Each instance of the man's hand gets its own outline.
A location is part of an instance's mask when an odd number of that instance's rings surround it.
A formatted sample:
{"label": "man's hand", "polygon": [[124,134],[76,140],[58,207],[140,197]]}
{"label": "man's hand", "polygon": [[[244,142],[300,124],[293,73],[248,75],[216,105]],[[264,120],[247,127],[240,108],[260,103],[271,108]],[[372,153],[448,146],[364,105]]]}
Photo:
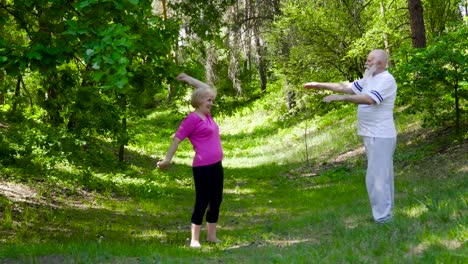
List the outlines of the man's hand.
{"label": "man's hand", "polygon": [[163,169],[167,168],[170,164],[170,161],[165,160],[157,162],[157,166],[159,169]]}
{"label": "man's hand", "polygon": [[342,97],[344,96],[341,95],[330,95],[328,96],[327,96],[322,100],[327,103],[334,101],[342,101]]}
{"label": "man's hand", "polygon": [[305,89],[317,89],[321,88],[320,83],[318,82],[307,82],[309,83],[304,83],[303,86]]}

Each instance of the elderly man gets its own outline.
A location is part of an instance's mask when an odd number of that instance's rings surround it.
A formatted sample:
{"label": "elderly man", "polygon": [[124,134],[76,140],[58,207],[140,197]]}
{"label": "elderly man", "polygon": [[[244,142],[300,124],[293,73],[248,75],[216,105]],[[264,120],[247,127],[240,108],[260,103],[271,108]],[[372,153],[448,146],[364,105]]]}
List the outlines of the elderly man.
{"label": "elderly man", "polygon": [[310,82],[303,85],[305,89],[324,89],[339,93],[344,93],[344,95],[330,95],[323,98],[324,102],[343,101],[357,104],[358,108],[357,112],[358,118],[358,134],[362,136],[366,151],[368,163],[366,177],[366,185],[371,205],[374,220],[378,223],[382,223],[388,221],[392,218],[392,213],[394,205],[394,186],[393,155],[395,150],[397,134],[393,117],[393,110],[396,97],[397,87],[394,77],[386,70],[388,58],[385,50],[377,49],[370,52],[367,58],[365,76],[360,80],[350,83],[328,83]]}

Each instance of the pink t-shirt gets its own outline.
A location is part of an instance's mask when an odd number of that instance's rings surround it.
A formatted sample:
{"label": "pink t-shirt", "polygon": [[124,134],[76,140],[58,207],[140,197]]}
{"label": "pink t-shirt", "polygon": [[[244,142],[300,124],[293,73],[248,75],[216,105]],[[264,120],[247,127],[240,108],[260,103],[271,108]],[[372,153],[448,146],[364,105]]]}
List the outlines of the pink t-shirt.
{"label": "pink t-shirt", "polygon": [[193,146],[195,153],[192,166],[195,167],[210,165],[218,162],[223,159],[223,155],[219,131],[219,127],[209,114],[207,115],[205,120],[204,120],[194,112],[191,112],[181,123],[175,135],[181,141],[188,137]]}

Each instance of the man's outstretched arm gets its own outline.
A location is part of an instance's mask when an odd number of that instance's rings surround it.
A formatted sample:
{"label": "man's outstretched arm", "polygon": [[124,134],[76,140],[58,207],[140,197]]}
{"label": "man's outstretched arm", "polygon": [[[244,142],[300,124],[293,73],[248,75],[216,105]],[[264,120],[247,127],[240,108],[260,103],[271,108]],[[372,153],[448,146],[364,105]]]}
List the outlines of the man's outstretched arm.
{"label": "man's outstretched arm", "polygon": [[354,93],[352,89],[350,88],[350,84],[348,83],[335,83],[315,82],[309,82],[303,84],[303,87],[307,89],[322,89],[329,90],[335,92],[347,94],[352,94]]}
{"label": "man's outstretched arm", "polygon": [[365,94],[361,94],[357,95],[354,94],[350,95],[331,95],[327,96],[322,100],[327,103],[334,101],[340,101],[349,102],[357,104],[364,104],[371,105],[376,103],[374,101],[369,95]]}

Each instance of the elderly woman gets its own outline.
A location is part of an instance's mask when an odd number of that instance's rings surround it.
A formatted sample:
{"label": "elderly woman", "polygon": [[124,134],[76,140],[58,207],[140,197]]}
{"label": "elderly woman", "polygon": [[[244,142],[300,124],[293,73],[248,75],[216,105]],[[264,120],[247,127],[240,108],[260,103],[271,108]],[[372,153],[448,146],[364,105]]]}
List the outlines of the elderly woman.
{"label": "elderly woman", "polygon": [[157,166],[162,169],[168,167],[181,141],[188,138],[193,146],[195,153],[192,165],[196,196],[195,203],[191,219],[191,238],[190,247],[195,248],[200,248],[201,246],[199,238],[202,222],[206,212],[207,232],[207,241],[217,243],[221,242],[216,235],[216,226],[219,216],[219,210],[222,200],[223,186],[224,176],[222,164],[223,153],[220,139],[219,128],[215,121],[211,118],[211,108],[217,92],[205,83],[183,73],[177,76],[178,80],[183,81],[196,88],[192,94],[191,103],[195,110],[187,115],[180,125],[174,137],[171,145],[163,161],[158,162]]}

